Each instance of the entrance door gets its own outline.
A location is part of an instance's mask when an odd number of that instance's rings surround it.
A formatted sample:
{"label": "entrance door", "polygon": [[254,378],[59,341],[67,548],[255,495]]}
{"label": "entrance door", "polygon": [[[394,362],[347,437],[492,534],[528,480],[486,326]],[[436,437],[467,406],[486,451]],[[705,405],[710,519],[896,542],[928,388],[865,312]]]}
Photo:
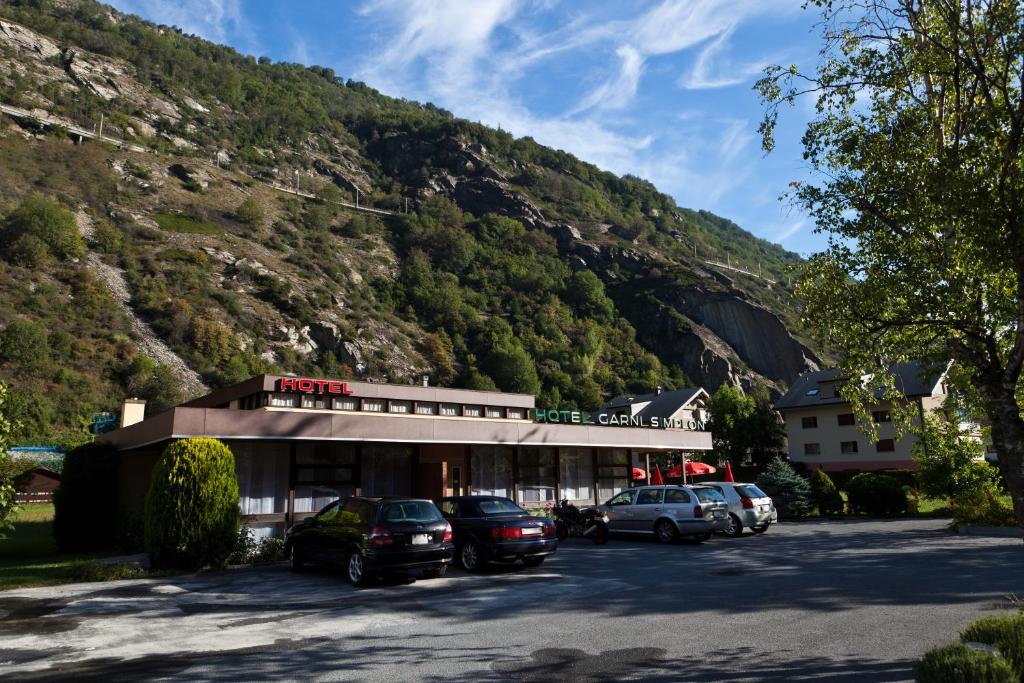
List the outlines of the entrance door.
{"label": "entrance door", "polygon": [[420,498],[424,498],[436,501],[444,497],[445,493],[447,474],[447,462],[420,462],[417,467],[417,474],[414,484],[413,496]]}

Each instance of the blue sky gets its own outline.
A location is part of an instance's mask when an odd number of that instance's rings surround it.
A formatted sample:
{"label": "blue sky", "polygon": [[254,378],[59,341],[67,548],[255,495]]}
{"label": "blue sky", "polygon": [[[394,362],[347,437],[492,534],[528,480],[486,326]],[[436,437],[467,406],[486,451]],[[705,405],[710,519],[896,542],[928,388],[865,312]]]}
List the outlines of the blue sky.
{"label": "blue sky", "polygon": [[773,63],[813,66],[817,59],[816,14],[801,9],[802,0],[639,0],[635,2],[562,0],[301,0],[112,0],[115,7],[274,60],[331,66],[341,77],[358,79],[389,95],[438,104],[460,116],[534,138],[619,174],[631,173],[649,179],[684,207],[712,210],[760,236],[807,255],[824,247],[825,237],[814,234],[808,217],[778,200],[790,181],[806,176],[799,140],[811,111],[811,103],[783,111],[774,154],[764,157],[756,130],[762,111],[751,87],[765,64]]}

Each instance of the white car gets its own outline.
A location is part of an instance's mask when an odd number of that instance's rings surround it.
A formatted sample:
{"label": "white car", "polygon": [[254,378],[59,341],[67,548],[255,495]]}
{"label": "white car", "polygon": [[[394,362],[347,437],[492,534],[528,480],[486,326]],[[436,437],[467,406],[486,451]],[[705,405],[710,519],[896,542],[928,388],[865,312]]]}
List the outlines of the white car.
{"label": "white car", "polygon": [[608,516],[608,530],[612,533],[635,534],[653,534],[657,540],[663,543],[670,543],[681,537],[688,537],[698,542],[709,539],[713,532],[727,530],[729,522],[727,504],[721,494],[713,489],[702,485],[663,486],[644,486],[623,491],[596,508]]}
{"label": "white car", "polygon": [[745,526],[755,533],[764,533],[770,525],[778,521],[778,514],[771,498],[753,484],[728,482],[700,482],[704,486],[708,486],[720,492],[727,501],[729,512],[729,527],[723,531],[726,535],[737,537],[742,535]]}

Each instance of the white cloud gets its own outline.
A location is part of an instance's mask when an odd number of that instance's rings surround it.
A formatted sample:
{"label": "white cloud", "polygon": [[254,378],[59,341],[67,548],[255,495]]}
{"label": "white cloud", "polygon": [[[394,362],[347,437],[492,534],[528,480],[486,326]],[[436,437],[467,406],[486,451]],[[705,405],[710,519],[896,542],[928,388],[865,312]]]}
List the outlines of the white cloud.
{"label": "white cloud", "polygon": [[640,53],[634,48],[627,45],[617,48],[616,53],[620,59],[620,65],[619,72],[615,79],[606,82],[592,92],[572,110],[573,114],[592,108],[613,110],[625,108],[634,98],[644,69],[644,60]]}
{"label": "white cloud", "polygon": [[239,0],[177,0],[170,2],[163,0],[109,0],[118,10],[143,16],[155,23],[179,27],[185,33],[197,35],[214,42],[235,44],[246,50],[257,52],[250,28],[244,17],[243,9]]}
{"label": "white cloud", "polygon": [[801,219],[784,228],[774,236],[774,241],[781,243],[793,236],[801,230],[806,223],[806,219]]}
{"label": "white cloud", "polygon": [[716,62],[733,33],[731,29],[723,32],[707,44],[698,57],[691,71],[680,79],[679,84],[686,89],[712,89],[736,85],[747,81],[753,76],[761,72],[766,63],[777,60],[765,59],[735,66],[731,61]]}

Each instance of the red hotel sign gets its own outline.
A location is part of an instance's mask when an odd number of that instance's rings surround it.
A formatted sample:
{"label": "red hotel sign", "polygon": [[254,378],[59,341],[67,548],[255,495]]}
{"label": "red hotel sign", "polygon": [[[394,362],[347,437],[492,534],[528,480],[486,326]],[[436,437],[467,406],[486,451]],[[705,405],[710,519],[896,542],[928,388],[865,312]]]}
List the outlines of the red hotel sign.
{"label": "red hotel sign", "polygon": [[309,393],[343,395],[349,395],[353,393],[347,382],[306,378],[279,378],[277,386],[277,391],[283,392],[288,391],[304,393]]}

